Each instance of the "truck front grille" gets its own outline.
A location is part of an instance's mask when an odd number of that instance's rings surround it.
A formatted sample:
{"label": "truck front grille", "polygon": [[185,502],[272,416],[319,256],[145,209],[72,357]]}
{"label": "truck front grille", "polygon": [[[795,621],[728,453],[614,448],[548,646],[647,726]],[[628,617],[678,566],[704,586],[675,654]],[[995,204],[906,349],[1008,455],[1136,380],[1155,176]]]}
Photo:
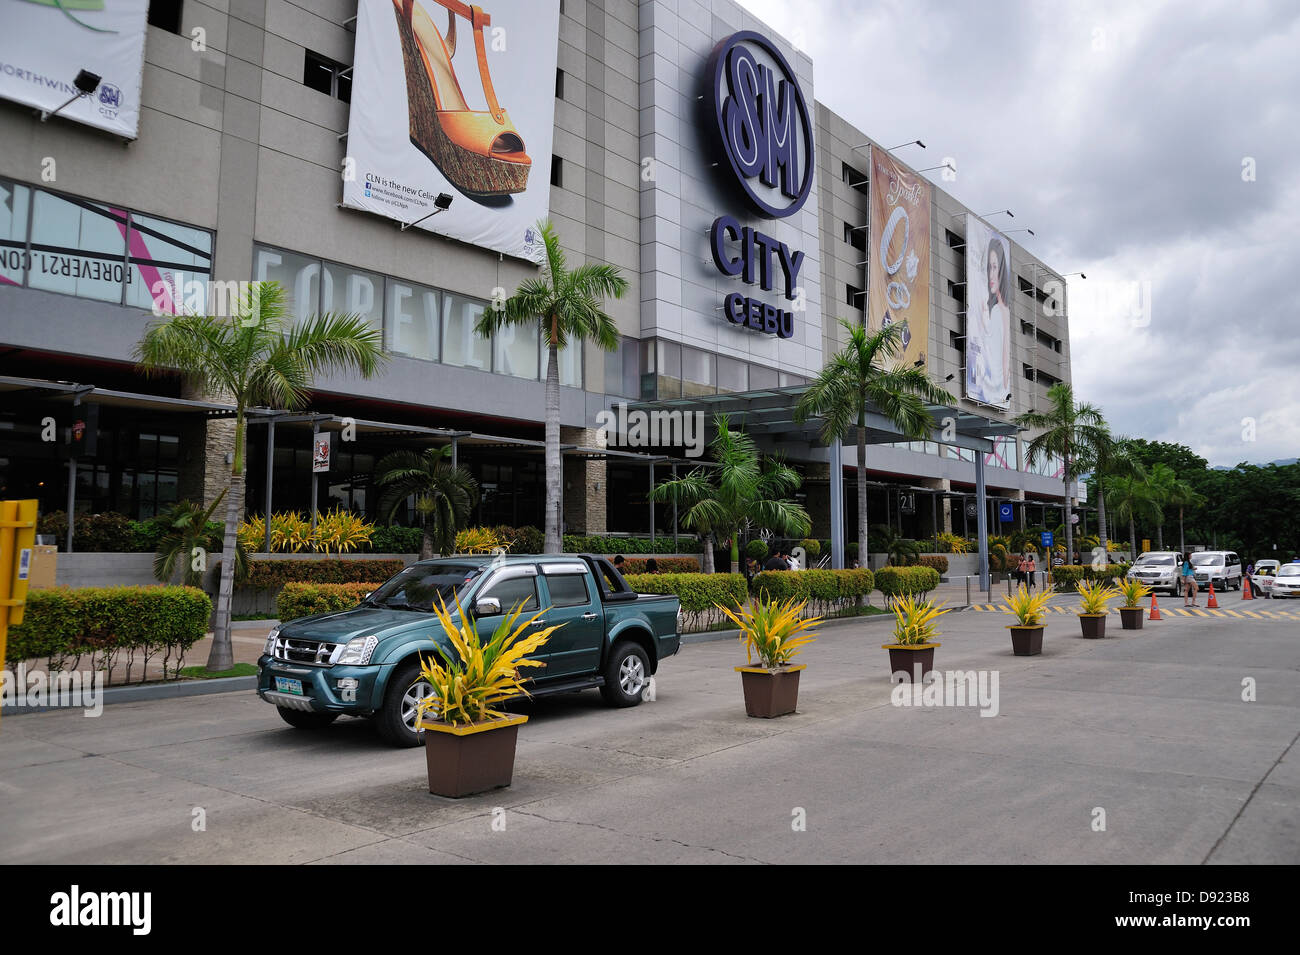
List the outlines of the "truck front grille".
{"label": "truck front grille", "polygon": [[322,641],[288,638],[281,636],[276,639],[272,656],[277,660],[293,663],[324,667],[330,665],[333,652],[340,645]]}

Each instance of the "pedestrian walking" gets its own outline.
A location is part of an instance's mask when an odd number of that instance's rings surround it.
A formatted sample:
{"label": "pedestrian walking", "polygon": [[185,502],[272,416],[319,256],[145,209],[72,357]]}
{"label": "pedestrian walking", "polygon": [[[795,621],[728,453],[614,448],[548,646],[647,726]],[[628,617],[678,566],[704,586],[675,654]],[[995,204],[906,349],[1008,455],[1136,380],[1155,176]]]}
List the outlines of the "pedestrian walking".
{"label": "pedestrian walking", "polygon": [[1036,564],[1035,555],[1032,551],[1027,554],[1026,569],[1026,574],[1028,582],[1028,587],[1031,591],[1035,589],[1036,583]]}
{"label": "pedestrian walking", "polygon": [[1184,606],[1196,607],[1197,587],[1194,576],[1194,570],[1189,558],[1185,555],[1181,569],[1181,575],[1184,591]]}

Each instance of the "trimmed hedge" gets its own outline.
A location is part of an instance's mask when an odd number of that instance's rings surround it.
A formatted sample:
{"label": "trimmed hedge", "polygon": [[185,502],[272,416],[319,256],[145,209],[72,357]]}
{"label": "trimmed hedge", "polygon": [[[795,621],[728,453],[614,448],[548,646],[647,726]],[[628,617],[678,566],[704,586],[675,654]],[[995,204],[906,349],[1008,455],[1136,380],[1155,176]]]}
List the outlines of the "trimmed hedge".
{"label": "trimmed hedge", "polygon": [[384,553],[419,554],[423,539],[423,530],[418,527],[408,527],[392,525],[386,526],[375,526],[372,533],[369,550],[376,553]]}
{"label": "trimmed hedge", "polygon": [[761,539],[755,539],[747,542],[744,552],[744,557],[761,562],[768,557],[769,551],[767,542]]}
{"label": "trimmed hedge", "polygon": [[947,574],[949,567],[949,562],[947,556],[939,554],[924,554],[919,556],[918,561],[919,566],[931,567],[937,571],[941,576]]}
{"label": "trimmed hedge", "polygon": [[1115,577],[1123,578],[1129,568],[1130,564],[1108,564],[1099,569],[1095,569],[1090,565],[1064,565],[1051,568],[1052,581],[1057,592],[1073,592],[1077,590],[1077,584],[1081,581],[1101,581],[1109,583]]}
{"label": "trimmed hedge", "polygon": [[755,575],[751,582],[751,592],[754,596],[779,601],[792,599],[808,601],[809,615],[821,615],[859,606],[861,598],[869,595],[875,586],[874,576],[870,570],[863,568],[842,570],[820,569],[797,571],[765,571]]}
{"label": "trimmed hedge", "polygon": [[179,586],[122,587],[96,588],[52,588],[28,593],[23,623],[9,628],[5,663],[44,658],[51,672],[79,668],[82,657],[89,657],[91,670],[103,670],[109,683],[116,668],[125,663],[127,683],[137,660],[141,663],[141,680],[150,659],[162,655],[164,678],[178,678],[185,652],[206,634],[213,602],[201,589]]}
{"label": "trimmed hedge", "polygon": [[621,554],[700,553],[702,549],[699,539],[688,536],[679,537],[675,547],[671,537],[658,537],[654,539],[592,535],[588,536],[569,535],[565,534],[563,538],[562,546],[565,553]]}
{"label": "trimmed hedge", "polygon": [[336,584],[322,584],[291,582],[284,586],[277,598],[277,616],[282,622],[321,613],[351,609],[357,606],[366,595],[381,586],[382,582],[355,582]]}
{"label": "trimmed hedge", "polygon": [[679,598],[684,616],[683,629],[688,632],[703,630],[726,619],[714,604],[722,604],[734,610],[742,606],[747,598],[745,578],[740,574],[669,573],[665,574],[642,574],[624,575],[630,587],[640,593],[671,594]]}
{"label": "trimmed hedge", "polygon": [[[656,559],[659,573],[700,573],[700,562],[698,558],[692,557],[665,557]],[[646,574],[646,566],[648,558],[626,558],[621,568],[622,574]]]}
{"label": "trimmed hedge", "polygon": [[916,565],[903,567],[886,566],[877,571],[875,575],[876,587],[887,597],[894,597],[912,594],[923,595],[935,589],[940,581],[940,574],[935,568],[925,566]]}
{"label": "trimmed hedge", "polygon": [[807,558],[814,561],[820,558],[822,551],[820,542],[815,539],[803,539],[798,543],[804,548]]}
{"label": "trimmed hedge", "polygon": [[405,568],[401,559],[360,560],[352,559],[323,558],[319,559],[293,560],[255,559],[249,561],[249,578],[245,585],[260,589],[278,588],[290,583],[343,583],[385,581]]}

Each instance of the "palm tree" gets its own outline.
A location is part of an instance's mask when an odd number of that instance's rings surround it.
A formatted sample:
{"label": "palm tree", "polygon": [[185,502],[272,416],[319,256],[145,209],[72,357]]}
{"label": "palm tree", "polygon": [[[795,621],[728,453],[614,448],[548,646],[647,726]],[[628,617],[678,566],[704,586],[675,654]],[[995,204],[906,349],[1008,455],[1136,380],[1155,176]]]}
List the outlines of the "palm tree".
{"label": "palm tree", "polygon": [[[305,405],[316,375],[333,372],[357,372],[366,378],[374,374],[384,359],[381,332],[360,316],[325,313],[293,326],[287,296],[278,282],[253,283],[239,298],[230,316],[174,315],[151,325],[135,349],[139,367],[149,375],[178,371],[202,392],[233,402],[236,423],[222,553],[236,554],[239,514],[243,500],[247,409],[261,405],[290,410]],[[233,668],[230,622],[235,560],[222,560],[215,616],[214,640],[207,667],[212,672]]]}
{"label": "palm tree", "polygon": [[657,502],[676,502],[683,511],[682,524],[700,534],[703,541],[704,573],[714,573],[713,540],[730,539],[733,569],[739,558],[739,533],[743,527],[767,528],[780,535],[801,538],[810,533],[811,521],[803,507],[787,497],[800,486],[801,478],[779,455],[762,456],[752,437],[742,431],[731,431],[726,415],[714,417],[715,436],[710,443],[710,455],[717,467],[697,467],[678,479],[663,482],[652,490],[651,499]]}
{"label": "palm tree", "polygon": [[605,298],[621,298],[630,286],[617,267],[605,264],[588,264],[569,270],[558,236],[548,219],[537,224],[547,253],[539,276],[525,280],[500,309],[487,309],[476,324],[476,333],[488,337],[501,328],[513,326],[538,326],[548,352],[545,392],[545,456],[546,478],[545,553],[561,552],[560,512],[563,484],[559,444],[560,420],[558,349],[592,340],[608,352],[617,349],[620,337],[615,323],[603,310]]}
{"label": "palm tree", "polygon": [[921,551],[920,545],[914,540],[908,539],[895,529],[887,525],[876,524],[870,528],[878,551],[886,554],[889,563],[895,566],[904,566],[916,563]]}
{"label": "palm tree", "polygon": [[1128,438],[1112,436],[1107,427],[1104,437],[1094,447],[1090,448],[1079,467],[1091,470],[1096,479],[1099,533],[1098,540],[1103,556],[1108,555],[1109,533],[1105,487],[1107,478],[1114,476],[1132,476],[1137,461],[1131,456]]}
{"label": "palm tree", "polygon": [[886,417],[907,439],[927,438],[935,423],[924,403],[953,403],[956,398],[932,382],[924,370],[898,363],[903,351],[903,324],[889,324],[872,333],[864,326],[840,320],[848,336],[844,348],[834,355],[797,403],[795,417],[801,423],[811,417],[822,417],[821,440],[829,445],[856,426],[857,452],[858,540],[861,565],[866,566],[868,539],[866,468],[866,415],[873,411]]}
{"label": "palm tree", "polygon": [[[1158,462],[1153,465],[1148,477],[1148,483],[1153,499],[1162,507],[1171,504],[1175,493],[1175,486],[1178,482],[1175,472],[1166,464]],[[1161,518],[1157,523],[1157,550],[1163,551],[1163,509]]]}
{"label": "palm tree", "polygon": [[1206,503],[1206,498],[1200,494],[1187,482],[1180,480],[1175,480],[1167,491],[1166,503],[1170,506],[1178,509],[1180,553],[1186,554],[1184,531],[1184,512],[1186,508],[1198,507]]}
{"label": "palm tree", "polygon": [[1112,500],[1117,520],[1125,520],[1129,523],[1131,559],[1136,559],[1138,551],[1135,523],[1137,519],[1157,524],[1164,519],[1159,504],[1149,485],[1146,470],[1136,463],[1132,475],[1111,476],[1108,480],[1108,492]]}
{"label": "palm tree", "polygon": [[1031,411],[1019,416],[1015,421],[1020,427],[1041,432],[1027,446],[1029,462],[1033,465],[1051,455],[1058,455],[1063,461],[1063,491],[1067,563],[1073,556],[1073,535],[1072,508],[1069,492],[1070,482],[1078,477],[1081,461],[1085,462],[1108,437],[1106,425],[1099,409],[1092,404],[1075,404],[1071,385],[1061,382],[1051,386],[1047,393],[1049,407],[1045,412]]}
{"label": "palm tree", "polygon": [[[164,583],[172,581],[179,565],[181,569],[181,582],[186,586],[201,587],[203,575],[206,569],[206,555],[218,551],[222,546],[222,532],[209,529],[208,524],[227,492],[223,489],[206,509],[199,503],[183,500],[174,504],[155,520],[165,529],[157,544],[153,565],[155,578]],[[242,581],[247,575],[247,556],[245,547],[237,541],[235,552],[235,578]]]}
{"label": "palm tree", "polygon": [[479,487],[471,475],[462,467],[452,465],[450,458],[451,447],[429,447],[422,452],[403,450],[393,452],[381,459],[376,466],[377,484],[385,490],[381,511],[387,508],[387,519],[391,522],[398,509],[412,496],[423,530],[420,559],[429,559],[435,552],[444,555],[454,552],[457,533],[468,525],[471,511],[479,500]]}

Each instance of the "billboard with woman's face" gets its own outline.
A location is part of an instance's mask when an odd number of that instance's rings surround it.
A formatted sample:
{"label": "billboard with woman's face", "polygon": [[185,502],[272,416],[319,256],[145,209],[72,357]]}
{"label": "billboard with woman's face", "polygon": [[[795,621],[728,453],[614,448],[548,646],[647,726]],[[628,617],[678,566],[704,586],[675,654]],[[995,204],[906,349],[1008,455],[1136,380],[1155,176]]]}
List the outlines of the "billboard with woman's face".
{"label": "billboard with woman's face", "polygon": [[966,344],[965,395],[969,399],[1002,409],[1009,408],[1013,391],[1010,360],[1011,312],[1011,266],[1009,241],[973,215],[968,215],[966,231]]}

